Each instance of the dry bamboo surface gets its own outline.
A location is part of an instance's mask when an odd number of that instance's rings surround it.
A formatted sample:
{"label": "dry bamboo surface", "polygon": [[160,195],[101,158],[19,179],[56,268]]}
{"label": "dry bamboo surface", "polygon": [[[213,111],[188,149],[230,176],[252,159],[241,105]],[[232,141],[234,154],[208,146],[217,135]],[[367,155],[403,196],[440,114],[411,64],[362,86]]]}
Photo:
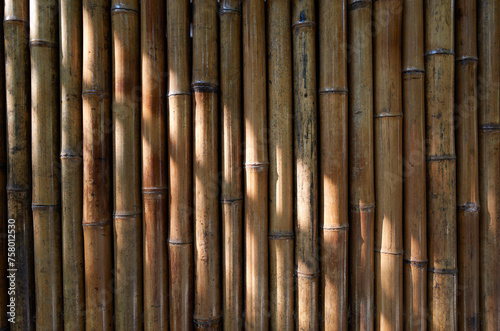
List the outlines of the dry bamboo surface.
{"label": "dry bamboo surface", "polygon": [[426,312],[427,306],[427,263],[426,184],[425,141],[424,48],[424,23],[423,0],[404,0],[403,17],[403,78],[403,123],[404,189],[403,193],[404,199],[404,290],[405,319],[404,324],[405,330],[425,330],[427,326]]}
{"label": "dry bamboo surface", "polygon": [[[3,36],[4,37],[3,23],[0,27],[0,131],[3,132],[0,136],[0,235],[0,255],[0,329],[5,329],[8,325],[7,317],[8,291],[7,271],[8,267],[8,255],[7,236],[2,234],[8,234],[7,217],[7,196],[6,192],[7,168],[7,128],[6,124],[7,116],[5,98],[6,98],[4,50]],[[4,18],[4,1],[0,1],[0,17]]]}
{"label": "dry bamboo surface", "polygon": [[222,305],[223,325],[225,330],[241,330],[243,326],[243,232],[243,222],[242,215],[243,211],[242,172],[242,135],[241,50],[241,5],[239,0],[222,0],[220,7],[220,70],[221,76],[222,144],[222,193],[221,197],[222,207],[223,258],[223,267],[222,286],[223,290]]}
{"label": "dry bamboo surface", "polygon": [[349,290],[352,330],[372,330],[374,325],[374,283],[373,279],[374,269],[374,211],[375,207],[374,194],[373,139],[373,100],[372,47],[371,28],[372,5],[371,1],[360,0],[348,1],[348,19],[349,29],[348,44],[351,45],[349,69],[349,191],[350,216],[349,261],[350,279]]}
{"label": "dry bamboo surface", "polygon": [[482,330],[500,330],[500,283],[497,278],[500,272],[500,133],[500,2],[491,0],[477,1],[478,7],[478,102],[479,168],[479,201],[481,206],[479,223],[480,227],[480,294],[481,324]]}
{"label": "dry bamboo surface", "polygon": [[113,328],[113,287],[112,276],[113,260],[112,252],[113,246],[112,221],[111,178],[111,128],[110,90],[111,76],[110,49],[111,45],[110,26],[110,0],[83,0],[83,78],[82,87],[83,109],[83,161],[84,167],[83,190],[83,217],[85,273],[86,317],[86,330],[109,330]]}
{"label": "dry bamboo surface", "polygon": [[194,284],[193,275],[193,240],[192,211],[193,202],[192,193],[192,120],[191,95],[189,71],[189,15],[188,11],[189,1],[169,0],[167,4],[167,30],[169,89],[168,95],[169,105],[169,150],[170,215],[169,246],[170,276],[169,288],[170,298],[170,330],[192,330],[192,324]]}
{"label": "dry bamboo surface", "polygon": [[193,19],[193,64],[192,87],[194,94],[194,209],[195,216],[194,227],[195,247],[194,251],[195,267],[194,322],[197,330],[217,330],[221,327],[220,268],[219,227],[218,146],[218,92],[219,88],[218,67],[218,55],[217,0],[195,0],[193,4],[194,8]]}
{"label": "dry bamboo surface", "polygon": [[268,81],[267,85],[268,99],[269,160],[270,164],[269,171],[269,270],[270,278],[269,283],[271,324],[271,330],[294,330],[294,324],[293,316],[294,310],[294,243],[293,200],[293,114],[291,36],[290,30],[291,18],[291,2],[287,0],[267,0],[267,61]]}
{"label": "dry bamboo surface", "polygon": [[348,300],[347,296],[348,278],[348,237],[349,233],[348,206],[348,92],[347,69],[347,28],[346,23],[347,9],[345,0],[332,2],[321,0],[319,4],[318,28],[319,32],[319,105],[319,139],[320,143],[319,206],[321,246],[321,309],[323,316],[321,323],[321,330],[346,330],[348,321]]}
{"label": "dry bamboo surface", "polygon": [[31,205],[31,134],[30,103],[29,50],[28,45],[29,41],[28,0],[5,0],[4,25],[6,88],[7,132],[7,159],[8,163],[7,172],[7,179],[8,219],[15,219],[15,240],[16,293],[15,297],[16,305],[16,323],[11,326],[12,330],[35,330],[35,295],[33,249],[33,229]]}

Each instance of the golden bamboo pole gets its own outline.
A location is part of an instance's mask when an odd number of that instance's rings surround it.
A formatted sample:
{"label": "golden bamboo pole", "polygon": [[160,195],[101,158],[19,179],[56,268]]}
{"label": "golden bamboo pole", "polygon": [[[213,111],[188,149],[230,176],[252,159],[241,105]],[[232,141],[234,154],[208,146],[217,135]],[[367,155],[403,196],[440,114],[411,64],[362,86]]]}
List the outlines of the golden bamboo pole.
{"label": "golden bamboo pole", "polygon": [[267,83],[269,122],[269,238],[270,298],[271,330],[293,330],[294,326],[293,314],[294,310],[294,243],[293,200],[293,115],[291,36],[290,32],[291,16],[291,2],[287,0],[267,0],[267,57],[268,83]]}
{"label": "golden bamboo pole", "polygon": [[165,99],[166,95],[165,62],[165,2],[161,0],[142,0],[141,5],[141,47],[142,69],[142,116],[141,120],[142,132],[142,183],[143,205],[143,234],[144,326],[144,330],[160,330],[166,328],[168,324],[168,274],[167,251],[167,198],[167,147],[165,117],[166,108]]}
{"label": "golden bamboo pole", "polygon": [[111,184],[111,137],[110,80],[111,76],[110,55],[111,40],[110,35],[110,0],[83,0],[83,80],[82,87],[83,109],[83,159],[84,169],[83,204],[84,208],[83,219],[85,267],[86,321],[86,330],[109,330],[113,328],[113,309],[112,254],[113,250]]}
{"label": "golden bamboo pole", "polygon": [[222,0],[220,7],[220,59],[221,81],[222,137],[222,193],[221,197],[222,207],[223,255],[223,303],[222,313],[224,317],[223,324],[225,330],[241,330],[243,326],[243,228],[242,214],[243,210],[242,181],[242,118],[241,89],[242,85],[241,76],[241,6],[239,0]]}
{"label": "golden bamboo pole", "polygon": [[320,325],[323,330],[346,330],[348,321],[347,283],[348,279],[348,230],[349,226],[348,213],[348,138],[348,103],[346,5],[346,0],[332,2],[323,0],[319,4],[319,76],[319,90],[320,174],[319,178],[320,200],[319,206],[321,246],[321,309],[324,315]]}
{"label": "golden bamboo pole", "polygon": [[170,276],[169,288],[170,298],[170,330],[192,330],[193,323],[192,319],[194,292],[193,265],[192,186],[193,179],[192,175],[192,96],[190,87],[189,68],[189,1],[169,0],[167,4],[167,31],[169,86],[168,98],[169,102],[169,150],[170,165],[169,170],[170,196],[170,232],[169,244]]}
{"label": "golden bamboo pole", "polygon": [[426,0],[425,5],[425,72],[426,95],[427,185],[429,252],[428,304],[429,320],[428,325],[431,330],[457,329],[457,322],[456,297],[457,291],[456,202],[456,164],[453,117],[454,93],[454,55],[453,51],[454,37],[454,20],[453,1],[449,0],[430,1]]}
{"label": "golden bamboo pole", "polygon": [[111,5],[111,16],[113,55],[112,57],[113,73],[112,111],[113,115],[113,138],[114,232],[115,294],[114,319],[116,329],[121,330],[130,329],[137,330],[142,328],[143,299],[142,292],[142,225],[140,183],[141,179],[140,164],[140,100],[137,93],[140,89],[140,53],[139,0],[112,0]]}
{"label": "golden bamboo pole", "polygon": [[373,279],[374,271],[374,211],[375,207],[374,194],[373,143],[373,92],[371,20],[372,14],[372,2],[368,0],[348,0],[348,22],[349,26],[348,43],[351,47],[350,52],[349,75],[349,191],[350,217],[350,237],[349,244],[350,260],[349,264],[350,276],[349,291],[351,315],[351,329],[356,330],[372,330],[374,325],[374,283]]}
{"label": "golden bamboo pole", "polygon": [[492,0],[478,1],[478,102],[479,160],[479,200],[481,208],[479,221],[480,230],[480,306],[482,317],[482,330],[497,330],[500,326],[500,283],[497,278],[500,273],[500,170],[500,118],[500,2]]}
{"label": "golden bamboo pole", "polygon": [[218,140],[217,130],[218,124],[218,92],[219,88],[218,67],[218,49],[217,0],[195,0],[193,4],[194,9],[193,18],[193,64],[192,87],[195,95],[194,102],[194,212],[195,219],[194,226],[195,247],[194,251],[195,267],[195,287],[194,322],[197,330],[218,330],[221,325],[220,288],[221,290],[220,277],[219,233]]}
{"label": "golden bamboo pole", "polygon": [[12,330],[35,330],[35,295],[33,249],[33,229],[31,205],[31,132],[30,109],[30,81],[29,74],[30,62],[28,45],[29,41],[28,0],[6,0],[4,8],[4,30],[5,52],[7,127],[7,183],[8,219],[15,219],[15,251],[14,262],[16,283],[15,306],[15,324],[11,324]]}
{"label": "golden bamboo pole", "polygon": [[427,326],[426,312],[427,306],[427,263],[426,183],[425,136],[424,43],[424,27],[423,0],[404,0],[403,7],[403,109],[404,116],[403,120],[404,192],[404,284],[405,330],[425,330]]}
{"label": "golden bamboo pole", "polygon": [[[5,329],[8,327],[7,314],[7,306],[9,303],[8,291],[9,285],[7,280],[8,258],[8,240],[7,195],[6,191],[7,179],[7,137],[6,112],[5,93],[6,89],[5,82],[5,71],[4,44],[3,40],[4,36],[4,32],[3,25],[0,25],[0,113],[0,130],[2,133],[0,136],[0,235],[0,294],[0,329]],[[0,17],[4,18],[4,0],[0,1]]]}

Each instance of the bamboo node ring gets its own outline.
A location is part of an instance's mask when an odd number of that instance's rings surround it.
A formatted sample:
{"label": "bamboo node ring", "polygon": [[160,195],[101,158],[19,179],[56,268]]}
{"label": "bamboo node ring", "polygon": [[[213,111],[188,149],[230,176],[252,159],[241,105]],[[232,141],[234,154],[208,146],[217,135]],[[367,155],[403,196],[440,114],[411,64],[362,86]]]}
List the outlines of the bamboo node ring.
{"label": "bamboo node ring", "polygon": [[412,265],[417,267],[419,268],[423,268],[427,266],[428,264],[428,260],[419,260],[403,259],[403,262],[406,264]]}
{"label": "bamboo node ring", "polygon": [[291,28],[296,29],[303,27],[311,27],[315,28],[316,27],[316,23],[312,21],[299,21],[299,22],[292,24]]}
{"label": "bamboo node ring", "polygon": [[452,161],[456,160],[456,155],[452,154],[446,154],[442,155],[430,155],[426,157],[426,160],[430,162],[435,161]]}
{"label": "bamboo node ring", "polygon": [[500,124],[484,124],[479,126],[479,130],[484,131],[488,131],[499,132],[500,130]]}
{"label": "bamboo node ring", "polygon": [[343,225],[335,226],[322,226],[321,229],[325,231],[338,232],[343,231],[347,231],[345,230],[349,229],[349,224],[341,224]]}
{"label": "bamboo node ring", "polygon": [[453,50],[451,49],[434,49],[436,50],[431,50],[425,53],[424,56],[425,57],[435,55],[455,55]]}
{"label": "bamboo node ring", "polygon": [[268,238],[270,240],[293,240],[295,237],[294,233],[269,233]]}
{"label": "bamboo node ring", "polygon": [[221,316],[217,316],[213,317],[205,319],[193,319],[193,322],[198,325],[203,325],[207,326],[212,325],[219,324],[221,319]]}
{"label": "bamboo node ring", "polygon": [[297,270],[295,272],[295,276],[298,277],[302,278],[306,278],[310,279],[319,278],[321,274],[321,272],[311,273],[301,272]]}
{"label": "bamboo node ring", "polygon": [[37,47],[35,46],[41,47],[54,48],[58,48],[58,45],[55,43],[42,40],[31,40],[29,43],[30,48],[33,47]]}
{"label": "bamboo node ring", "polygon": [[470,202],[469,203],[461,204],[462,205],[457,205],[457,208],[460,210],[471,213],[478,213],[480,210],[480,205],[476,203]]}
{"label": "bamboo node ring", "polygon": [[372,2],[368,0],[362,0],[360,1],[356,1],[347,6],[349,11],[360,9],[370,6],[372,6]]}
{"label": "bamboo node ring", "polygon": [[348,94],[348,90],[346,89],[320,89],[319,91],[318,89],[318,94]]}
{"label": "bamboo node ring", "polygon": [[458,270],[457,268],[453,269],[443,269],[433,268],[429,268],[428,271],[429,273],[442,274],[449,274],[454,275],[458,274]]}

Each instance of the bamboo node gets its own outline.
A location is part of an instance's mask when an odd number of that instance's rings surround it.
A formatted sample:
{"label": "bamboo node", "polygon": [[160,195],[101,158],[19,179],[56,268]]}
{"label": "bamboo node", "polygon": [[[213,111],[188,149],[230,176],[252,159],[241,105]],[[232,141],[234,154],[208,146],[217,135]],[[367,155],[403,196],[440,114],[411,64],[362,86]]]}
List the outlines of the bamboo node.
{"label": "bamboo node", "polygon": [[309,27],[316,28],[316,23],[312,21],[298,21],[300,22],[293,23],[291,27],[293,28],[291,29],[297,29]]}
{"label": "bamboo node", "polygon": [[175,246],[179,246],[190,245],[194,242],[192,238],[191,238],[187,241],[171,239],[168,240],[169,245]]}
{"label": "bamboo node", "polygon": [[218,93],[219,89],[219,85],[214,83],[208,82],[196,82],[191,85],[194,92],[209,93]]}
{"label": "bamboo node", "polygon": [[221,201],[223,204],[230,204],[237,203],[243,200],[243,197],[237,197],[235,198],[222,198]]}
{"label": "bamboo node", "polygon": [[220,17],[221,16],[224,14],[235,14],[241,16],[241,10],[237,8],[227,7],[221,7],[219,13]]}
{"label": "bamboo node", "polygon": [[33,203],[32,205],[32,209],[34,210],[36,209],[41,210],[45,210],[56,209],[56,210],[61,208],[61,206],[60,204],[54,205],[40,205]]}
{"label": "bamboo node", "polygon": [[457,208],[460,210],[471,213],[478,213],[480,210],[480,205],[476,203],[470,202],[469,203],[461,204],[462,205],[457,205]]}
{"label": "bamboo node", "polygon": [[329,231],[336,232],[345,231],[350,228],[348,223],[346,223],[338,226],[323,226],[320,228],[324,231]]}
{"label": "bamboo node", "polygon": [[214,317],[202,319],[194,318],[193,321],[195,324],[203,326],[209,326],[219,324],[221,320],[221,316],[214,316]]}
{"label": "bamboo node", "polygon": [[318,89],[318,94],[331,94],[329,93],[336,94],[348,94],[348,90],[346,89],[320,89],[319,91]]}
{"label": "bamboo node", "polygon": [[442,155],[430,155],[426,156],[426,160],[430,162],[435,161],[447,161],[451,160],[452,161],[456,160],[456,155],[452,154],[446,154]]}
{"label": "bamboo node", "polygon": [[33,47],[44,47],[57,49],[58,47],[59,46],[55,43],[42,40],[30,40],[29,44],[30,48]]}
{"label": "bamboo node", "polygon": [[255,162],[253,163],[244,163],[244,168],[269,168],[269,162]]}
{"label": "bamboo node", "polygon": [[437,49],[429,51],[424,54],[424,57],[426,57],[434,55],[454,55],[454,51],[451,49]]}
{"label": "bamboo node", "polygon": [[301,272],[297,270],[296,269],[294,276],[302,278],[306,278],[311,279],[319,278],[321,274],[321,272],[311,273]]}
{"label": "bamboo node", "polygon": [[82,226],[85,227],[93,227],[106,226],[110,226],[114,223],[110,220],[107,220],[99,222],[86,223],[86,221],[82,222]]}
{"label": "bamboo node", "polygon": [[270,232],[268,236],[268,239],[271,240],[292,240],[296,237],[295,236],[293,232],[279,233],[274,232]]}
{"label": "bamboo node", "polygon": [[374,252],[382,254],[397,255],[395,256],[404,254],[404,251],[402,250],[384,250],[375,248],[374,251]]}
{"label": "bamboo node", "polygon": [[142,193],[146,194],[163,193],[168,191],[168,188],[166,187],[143,187],[141,191]]}
{"label": "bamboo node", "polygon": [[479,126],[479,130],[484,131],[490,131],[499,132],[500,130],[500,124],[484,124]]}
{"label": "bamboo node", "polygon": [[453,275],[458,274],[458,270],[457,268],[453,269],[445,269],[429,268],[428,271],[429,273],[442,274],[449,274]]}
{"label": "bamboo node", "polygon": [[384,113],[376,114],[374,117],[374,119],[382,118],[387,117],[403,117],[403,113],[394,113],[382,112]]}
{"label": "bamboo node", "polygon": [[8,15],[10,16],[6,16],[3,21],[5,25],[7,23],[21,24],[26,25],[28,28],[29,24],[29,20],[24,20],[12,15]]}
{"label": "bamboo node", "polygon": [[185,95],[190,96],[193,94],[189,91],[190,92],[179,92],[175,91],[173,92],[169,92],[167,95],[168,98],[172,97]]}
{"label": "bamboo node", "polygon": [[115,220],[123,218],[136,218],[136,217],[141,215],[143,213],[139,211],[137,212],[125,212],[119,213],[121,212],[115,212],[113,215],[113,217]]}
{"label": "bamboo node", "polygon": [[135,9],[128,7],[124,6],[121,4],[115,4],[111,9],[111,13],[113,14],[118,12],[133,14],[139,14],[139,11]]}
{"label": "bamboo node", "polygon": [[28,189],[28,187],[16,186],[11,185],[7,185],[6,187],[6,191],[7,193],[12,192],[27,192],[31,191],[31,186],[30,184]]}
{"label": "bamboo node", "polygon": [[403,75],[408,74],[415,74],[413,75],[420,74],[425,74],[425,70],[424,69],[416,68],[407,68],[402,71]]}
{"label": "bamboo node", "polygon": [[91,96],[98,97],[104,99],[110,98],[110,93],[102,91],[93,90],[90,90],[82,92],[82,99],[88,97],[93,97]]}
{"label": "bamboo node", "polygon": [[348,6],[348,10],[350,11],[358,9],[361,9],[370,6],[372,6],[372,2],[369,0],[362,0],[358,1],[355,1],[349,5]]}
{"label": "bamboo node", "polygon": [[403,259],[403,263],[415,266],[418,268],[423,268],[427,267],[428,263],[428,260],[419,260]]}
{"label": "bamboo node", "polygon": [[463,57],[455,58],[455,62],[458,63],[476,62],[478,62],[478,57],[474,56],[461,56]]}
{"label": "bamboo node", "polygon": [[60,158],[63,159],[83,159],[83,156],[80,154],[75,154],[63,153],[65,154],[60,154]]}
{"label": "bamboo node", "polygon": [[354,204],[350,203],[349,205],[351,210],[360,211],[368,211],[366,212],[373,211],[375,208],[375,204],[370,204],[372,203],[366,204]]}

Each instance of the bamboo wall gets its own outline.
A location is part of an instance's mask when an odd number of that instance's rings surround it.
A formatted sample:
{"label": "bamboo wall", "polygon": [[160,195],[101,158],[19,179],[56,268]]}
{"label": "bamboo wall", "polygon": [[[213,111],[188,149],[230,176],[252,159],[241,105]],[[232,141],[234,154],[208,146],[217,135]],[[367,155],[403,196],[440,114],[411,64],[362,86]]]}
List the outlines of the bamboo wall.
{"label": "bamboo wall", "polygon": [[0,33],[0,114],[0,330],[295,330],[500,330],[500,1],[494,0],[75,0],[0,0],[0,10],[4,18]]}

